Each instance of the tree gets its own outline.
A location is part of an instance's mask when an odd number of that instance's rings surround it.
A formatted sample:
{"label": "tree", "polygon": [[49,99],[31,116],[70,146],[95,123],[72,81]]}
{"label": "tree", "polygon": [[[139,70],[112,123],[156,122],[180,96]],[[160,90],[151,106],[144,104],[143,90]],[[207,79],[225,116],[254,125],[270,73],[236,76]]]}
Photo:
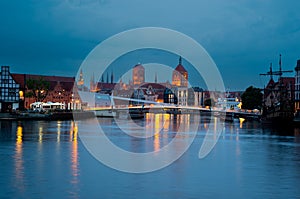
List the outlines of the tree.
{"label": "tree", "polygon": [[50,86],[50,84],[47,80],[46,82],[41,76],[39,79],[28,79],[26,82],[27,91],[26,93],[26,97],[34,97],[36,101],[36,102],[40,102],[44,100],[47,97]]}
{"label": "tree", "polygon": [[263,94],[261,93],[261,89],[251,86],[249,87],[248,87],[242,95],[241,97],[242,99],[242,108],[245,109],[253,110],[254,109],[260,109],[262,105],[262,100]]}

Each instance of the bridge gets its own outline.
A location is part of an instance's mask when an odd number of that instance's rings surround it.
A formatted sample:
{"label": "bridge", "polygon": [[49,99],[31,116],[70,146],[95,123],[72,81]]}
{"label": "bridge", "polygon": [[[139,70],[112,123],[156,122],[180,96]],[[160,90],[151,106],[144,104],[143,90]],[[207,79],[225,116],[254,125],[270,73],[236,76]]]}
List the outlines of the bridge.
{"label": "bridge", "polygon": [[[167,103],[163,103],[152,101],[138,99],[118,97],[116,96],[110,96],[110,101],[111,103],[105,106],[101,106],[90,108],[90,110],[96,111],[98,116],[107,116],[107,117],[111,116],[113,117],[117,115],[129,113],[134,117],[141,118],[142,114],[150,112],[151,113],[157,113],[180,114],[204,114],[216,116],[222,118],[227,121],[233,121],[234,118],[243,118],[247,120],[260,120],[262,114],[258,113],[255,113],[251,111],[247,110],[223,110],[216,108],[206,108],[198,106],[188,106],[176,105]],[[119,105],[115,104],[115,100],[127,101],[140,103],[140,105],[132,105],[128,103],[128,105]]]}

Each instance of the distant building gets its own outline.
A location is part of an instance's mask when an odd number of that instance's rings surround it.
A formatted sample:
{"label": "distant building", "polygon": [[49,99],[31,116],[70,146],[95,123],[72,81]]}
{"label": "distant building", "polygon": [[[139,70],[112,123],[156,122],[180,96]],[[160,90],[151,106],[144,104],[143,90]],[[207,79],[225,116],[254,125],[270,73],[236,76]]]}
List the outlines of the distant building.
{"label": "distant building", "polygon": [[79,79],[77,83],[77,85],[79,89],[84,86],[84,84],[83,73],[81,69]]}
{"label": "distant building", "polygon": [[179,61],[179,63],[175,69],[172,74],[172,84],[173,86],[182,87],[188,87],[188,73],[184,67],[183,67],[182,63],[182,59],[180,56]]}
{"label": "distant building", "polygon": [[188,99],[187,104],[190,106],[203,106],[204,100],[204,98],[203,89],[202,89],[198,87],[192,87],[194,88],[189,88],[188,91]]}
{"label": "distant building", "polygon": [[166,88],[164,91],[163,98],[164,96],[164,103],[174,104],[178,104],[178,99],[176,94],[175,96],[174,90],[170,88]]}
{"label": "distant building", "polygon": [[144,83],[145,81],[145,71],[144,67],[140,64],[138,64],[134,66],[133,70],[132,79],[133,77],[132,81],[133,79],[133,85],[140,85]]}
{"label": "distant building", "polygon": [[145,91],[145,95],[147,100],[152,101],[160,102],[164,102],[164,92],[166,88],[166,86],[169,87],[170,87],[170,85],[168,86],[166,84],[154,83],[146,83],[142,85],[141,84],[141,89],[142,87]]}
{"label": "distant building", "polygon": [[295,68],[295,110],[300,109],[300,60],[297,60],[297,64]]}
{"label": "distant building", "polygon": [[173,85],[172,92],[176,95],[178,102],[177,100],[178,105],[182,105],[184,106],[188,105],[188,73],[182,64],[182,59],[180,56],[179,61],[179,63],[175,69],[172,74],[172,87]]}
{"label": "distant building", "polygon": [[[143,89],[139,88],[135,89],[134,90],[131,97],[133,99],[140,100],[144,100],[146,99],[145,96]],[[140,105],[144,104],[144,102],[132,101],[130,101],[130,104],[135,105]]]}
{"label": "distant building", "polygon": [[115,90],[115,89],[117,85],[117,83],[106,83],[98,82],[96,86],[95,91],[106,94],[112,94],[113,90]]}
{"label": "distant building", "polygon": [[186,87],[173,87],[172,89],[173,93],[177,96],[177,101],[178,99],[177,103],[178,105],[187,106],[188,104],[187,105],[188,99],[188,88]]}
{"label": "distant building", "polygon": [[0,106],[1,112],[10,112],[19,108],[19,106],[20,94],[22,98],[24,94],[23,92],[19,90],[20,85],[16,82],[11,73],[10,74],[9,66],[1,66],[0,81]]}

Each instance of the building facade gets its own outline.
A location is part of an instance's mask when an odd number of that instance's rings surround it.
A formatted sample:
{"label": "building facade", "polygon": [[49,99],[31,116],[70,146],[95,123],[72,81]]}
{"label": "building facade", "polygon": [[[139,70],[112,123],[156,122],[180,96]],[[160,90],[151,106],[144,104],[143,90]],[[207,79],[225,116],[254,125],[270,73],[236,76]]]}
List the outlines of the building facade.
{"label": "building facade", "polygon": [[20,86],[15,80],[10,72],[9,67],[10,66],[1,66],[0,83],[0,106],[1,112],[10,112],[19,108],[20,95],[20,93],[22,98],[23,96],[23,92],[20,92],[19,88]]}
{"label": "building facade", "polygon": [[183,67],[182,63],[182,59],[180,56],[179,61],[179,63],[175,69],[172,74],[172,84],[173,86],[182,87],[188,87],[188,73],[184,67]]}
{"label": "building facade", "polygon": [[[31,104],[35,102],[36,102],[36,98],[32,97],[26,95],[29,91],[27,87],[27,81],[31,79],[35,80],[42,79],[47,82],[49,83],[49,87],[47,91],[44,91],[48,93],[43,101],[44,102],[58,102],[66,104],[66,107],[75,107],[80,106],[81,108],[81,101],[78,94],[77,89],[77,84],[75,84],[75,77],[52,76],[37,75],[25,74],[12,74],[12,76],[15,80],[20,86],[20,93],[23,93],[24,97],[23,96],[20,100],[20,107],[24,107],[25,109],[29,109]],[[72,108],[75,109],[77,108]]]}
{"label": "building facade", "polygon": [[188,73],[187,71],[182,64],[182,59],[180,56],[179,61],[179,62],[172,74],[172,90],[175,95],[176,95],[177,99],[177,103],[178,105],[187,106],[188,104]]}
{"label": "building facade", "polygon": [[134,66],[133,69],[132,79],[133,81],[133,85],[140,85],[144,83],[145,81],[145,71],[144,67],[140,64],[138,64]]}
{"label": "building facade", "polygon": [[203,106],[204,100],[203,89],[202,89],[198,87],[192,87],[194,88],[189,88],[188,91],[188,102],[187,102],[189,106]]}

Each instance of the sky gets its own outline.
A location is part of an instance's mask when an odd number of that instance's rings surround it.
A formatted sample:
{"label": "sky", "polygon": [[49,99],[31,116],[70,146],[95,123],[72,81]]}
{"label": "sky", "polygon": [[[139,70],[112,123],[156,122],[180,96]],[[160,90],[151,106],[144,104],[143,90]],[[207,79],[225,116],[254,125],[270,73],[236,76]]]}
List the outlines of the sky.
{"label": "sky", "polygon": [[[100,43],[111,36],[130,29],[145,27],[162,27],[182,32],[195,40],[204,47],[216,64],[222,76],[225,86],[229,90],[244,90],[249,86],[263,87],[267,82],[267,77],[260,77],[259,74],[267,72],[272,61],[274,70],[278,69],[279,54],[282,54],[282,65],[284,70],[293,70],[300,55],[300,2],[289,0],[238,0],[209,1],[195,0],[177,1],[169,0],[42,0],[0,0],[0,65],[11,65],[11,72],[18,73],[27,73],[53,75],[75,76],[81,64],[88,54]],[[151,59],[145,60],[140,56],[113,67],[114,72],[120,71],[117,67],[133,67],[125,65],[139,62],[144,63],[151,63]],[[178,59],[175,55],[167,58],[166,63],[175,68],[178,63]],[[168,77],[158,77],[159,81],[163,81]],[[294,76],[293,72],[286,76]],[[188,64],[184,59],[183,65]]]}

